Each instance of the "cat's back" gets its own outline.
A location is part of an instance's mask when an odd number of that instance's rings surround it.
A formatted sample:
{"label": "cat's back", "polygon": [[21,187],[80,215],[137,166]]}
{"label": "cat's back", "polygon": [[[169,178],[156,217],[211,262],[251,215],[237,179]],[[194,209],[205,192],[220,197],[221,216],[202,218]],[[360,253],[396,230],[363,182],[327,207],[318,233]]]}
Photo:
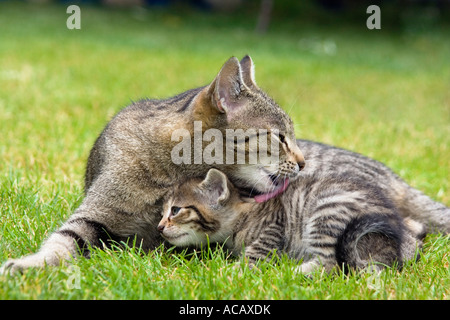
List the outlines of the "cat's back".
{"label": "cat's back", "polygon": [[348,150],[313,141],[298,139],[297,143],[304,156],[306,165],[300,174],[304,176],[313,175],[336,176],[347,176],[356,177],[370,182],[381,187],[390,187],[393,181],[398,181],[398,176],[394,173],[387,166],[380,162],[353,151]]}
{"label": "cat's back", "polygon": [[[128,129],[143,127],[147,128],[149,127],[158,128],[163,124],[176,120],[185,115],[188,110],[191,103],[197,95],[205,87],[200,87],[186,91],[172,97],[164,99],[151,99],[147,98],[134,102],[117,113],[117,114],[110,122],[110,126],[108,127],[121,128],[128,127],[129,123],[135,125]],[[114,134],[109,128],[109,133]]]}
{"label": "cat's back", "polygon": [[166,132],[164,136],[164,128],[176,128],[180,118],[184,117],[191,103],[195,97],[204,87],[200,87],[186,91],[175,96],[165,99],[144,99],[134,102],[121,110],[113,117],[105,127],[95,142],[90,152],[87,164],[85,178],[85,191],[87,191],[94,181],[102,171],[107,164],[109,157],[123,156],[125,159],[130,158],[134,159],[142,155],[148,154],[153,149],[161,148],[163,144],[170,132]]}

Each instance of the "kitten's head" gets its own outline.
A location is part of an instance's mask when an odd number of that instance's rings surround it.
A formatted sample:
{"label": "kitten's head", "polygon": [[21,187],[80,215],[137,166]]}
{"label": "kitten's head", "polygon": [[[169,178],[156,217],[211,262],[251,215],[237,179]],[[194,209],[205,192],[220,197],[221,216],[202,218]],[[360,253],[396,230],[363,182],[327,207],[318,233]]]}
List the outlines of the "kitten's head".
{"label": "kitten's head", "polygon": [[172,244],[178,246],[199,246],[208,242],[222,242],[232,235],[232,230],[237,217],[240,210],[239,206],[241,203],[238,192],[223,173],[215,169],[210,169],[204,179],[192,179],[175,187],[165,201],[163,208],[163,217],[158,226],[158,230],[165,239]]}
{"label": "kitten's head", "polygon": [[[274,101],[257,86],[254,77],[254,66],[251,58],[247,55],[240,62],[234,57],[230,58],[224,65],[215,79],[205,90],[201,100],[200,107],[194,113],[198,119],[209,119],[208,127],[214,127],[220,130],[224,135],[223,153],[233,152],[231,159],[235,159],[231,163],[224,157],[224,163],[213,166],[225,172],[232,182],[241,190],[254,197],[257,202],[263,202],[281,193],[287,188],[289,181],[296,178],[305,165],[304,157],[297,144],[292,120]],[[239,161],[239,156],[245,154],[245,161]]]}

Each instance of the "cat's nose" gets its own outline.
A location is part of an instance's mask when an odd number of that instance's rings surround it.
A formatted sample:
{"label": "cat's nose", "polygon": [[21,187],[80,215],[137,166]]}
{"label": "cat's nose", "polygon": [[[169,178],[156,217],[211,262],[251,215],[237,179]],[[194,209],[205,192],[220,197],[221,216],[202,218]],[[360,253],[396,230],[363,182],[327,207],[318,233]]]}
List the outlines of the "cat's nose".
{"label": "cat's nose", "polygon": [[163,224],[159,224],[161,225],[158,225],[157,229],[159,232],[163,232],[163,231],[165,227],[165,225]]}
{"label": "cat's nose", "polygon": [[304,160],[297,162],[298,168],[299,166],[299,171],[303,170],[306,164]]}
{"label": "cat's nose", "polygon": [[297,164],[300,172],[305,166],[307,164],[305,163],[305,159],[302,152],[301,151],[297,145],[297,149],[298,150],[294,151],[294,154],[295,160],[294,160]]}

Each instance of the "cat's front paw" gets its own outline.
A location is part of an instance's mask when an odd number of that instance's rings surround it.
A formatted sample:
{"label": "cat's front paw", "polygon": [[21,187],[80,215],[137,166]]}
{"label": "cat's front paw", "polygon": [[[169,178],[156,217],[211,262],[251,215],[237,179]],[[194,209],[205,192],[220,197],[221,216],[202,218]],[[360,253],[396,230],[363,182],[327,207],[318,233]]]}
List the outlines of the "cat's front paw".
{"label": "cat's front paw", "polygon": [[4,263],[4,264],[0,269],[0,275],[13,274],[21,274],[25,268],[20,262],[20,259],[11,259]]}
{"label": "cat's front paw", "polygon": [[26,269],[44,267],[46,264],[45,259],[38,254],[27,256],[17,259],[11,259],[5,262],[4,264],[0,269],[0,275],[11,274],[9,275],[18,274],[22,274]]}

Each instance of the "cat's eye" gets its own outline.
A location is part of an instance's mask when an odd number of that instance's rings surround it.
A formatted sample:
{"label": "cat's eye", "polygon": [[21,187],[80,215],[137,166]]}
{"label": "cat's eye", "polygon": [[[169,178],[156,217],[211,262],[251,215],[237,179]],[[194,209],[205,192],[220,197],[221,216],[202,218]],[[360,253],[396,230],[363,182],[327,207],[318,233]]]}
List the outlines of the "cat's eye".
{"label": "cat's eye", "polygon": [[179,212],[181,209],[182,208],[174,206],[172,207],[171,208],[171,216],[176,216]]}
{"label": "cat's eye", "polygon": [[279,137],[278,135],[280,142],[284,144],[285,142],[285,136],[281,134],[279,134]]}

